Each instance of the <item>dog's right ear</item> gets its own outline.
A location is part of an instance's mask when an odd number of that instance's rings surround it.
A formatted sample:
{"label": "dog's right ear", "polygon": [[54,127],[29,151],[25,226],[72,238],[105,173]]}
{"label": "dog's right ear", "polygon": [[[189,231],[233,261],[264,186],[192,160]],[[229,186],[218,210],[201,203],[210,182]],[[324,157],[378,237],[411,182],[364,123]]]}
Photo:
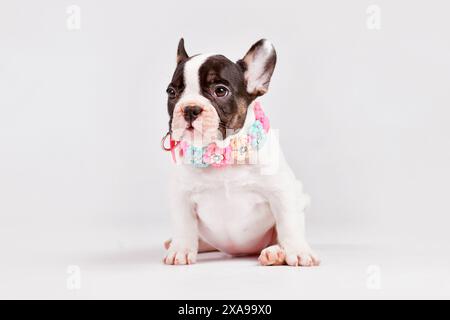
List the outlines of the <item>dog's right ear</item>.
{"label": "dog's right ear", "polygon": [[178,64],[183,61],[188,59],[189,57],[185,49],[184,44],[184,40],[185,39],[181,38],[178,45],[176,63],[177,61],[177,65]]}

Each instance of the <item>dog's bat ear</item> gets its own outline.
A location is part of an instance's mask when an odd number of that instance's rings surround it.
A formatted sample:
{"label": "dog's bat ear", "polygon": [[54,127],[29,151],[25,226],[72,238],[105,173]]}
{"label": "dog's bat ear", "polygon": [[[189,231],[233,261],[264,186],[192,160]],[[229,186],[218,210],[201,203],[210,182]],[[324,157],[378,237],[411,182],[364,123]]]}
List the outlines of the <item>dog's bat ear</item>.
{"label": "dog's bat ear", "polygon": [[178,45],[176,63],[177,61],[177,65],[178,64],[183,61],[188,59],[189,57],[185,49],[184,44],[184,40],[185,39],[181,38]]}
{"label": "dog's bat ear", "polygon": [[237,62],[244,72],[247,90],[249,94],[256,96],[260,96],[264,94],[268,91],[269,83],[275,67],[277,58],[274,46],[266,39],[262,39],[252,45],[252,46],[243,58]]}

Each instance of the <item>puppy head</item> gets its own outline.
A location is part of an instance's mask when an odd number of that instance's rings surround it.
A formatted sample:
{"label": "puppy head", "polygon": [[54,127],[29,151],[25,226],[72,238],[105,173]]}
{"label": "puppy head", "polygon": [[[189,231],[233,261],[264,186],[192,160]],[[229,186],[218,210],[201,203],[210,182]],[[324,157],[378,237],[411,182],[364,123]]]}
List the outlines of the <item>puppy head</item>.
{"label": "puppy head", "polygon": [[176,58],[177,65],[171,81],[167,89],[168,99],[169,125],[173,139],[180,141],[182,140],[201,145],[205,145],[216,140],[224,139],[229,135],[241,129],[244,124],[248,107],[255,98],[266,93],[276,64],[276,53],[274,47],[266,40],[261,40],[254,44],[243,58],[235,63],[222,55],[210,54],[200,54],[189,57],[184,46],[184,40],[180,39]]}

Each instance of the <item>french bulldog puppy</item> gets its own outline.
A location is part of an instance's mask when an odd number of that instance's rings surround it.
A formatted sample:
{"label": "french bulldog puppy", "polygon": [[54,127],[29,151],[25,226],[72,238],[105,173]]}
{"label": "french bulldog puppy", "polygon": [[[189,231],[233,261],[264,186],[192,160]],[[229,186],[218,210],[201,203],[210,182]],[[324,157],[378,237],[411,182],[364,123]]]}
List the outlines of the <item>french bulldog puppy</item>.
{"label": "french bulldog puppy", "polygon": [[[255,43],[240,61],[234,62],[220,54],[201,54],[188,56],[181,38],[178,47],[175,72],[167,89],[168,101],[170,148],[177,163],[173,168],[170,191],[171,209],[171,218],[173,230],[172,238],[164,244],[167,250],[164,263],[171,265],[195,264],[198,253],[217,250],[232,255],[259,255],[259,262],[263,265],[318,266],[319,260],[306,241],[305,236],[304,210],[309,205],[309,197],[303,193],[302,186],[287,164],[259,103],[256,99],[266,93],[276,64],[276,53],[272,44],[264,39]],[[247,161],[247,157],[239,158],[239,152],[248,153],[251,148],[257,156],[257,161]],[[235,144],[237,140],[245,142],[240,146]]]}

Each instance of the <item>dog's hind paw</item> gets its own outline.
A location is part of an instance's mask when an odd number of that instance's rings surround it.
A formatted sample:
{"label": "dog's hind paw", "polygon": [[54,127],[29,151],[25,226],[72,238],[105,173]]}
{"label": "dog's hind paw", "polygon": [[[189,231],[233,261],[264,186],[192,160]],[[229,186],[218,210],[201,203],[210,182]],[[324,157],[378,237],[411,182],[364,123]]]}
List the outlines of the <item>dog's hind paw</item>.
{"label": "dog's hind paw", "polygon": [[280,265],[284,264],[285,260],[285,252],[283,248],[282,248],[278,245],[273,245],[262,250],[258,259],[261,265],[266,266],[276,265]]}

